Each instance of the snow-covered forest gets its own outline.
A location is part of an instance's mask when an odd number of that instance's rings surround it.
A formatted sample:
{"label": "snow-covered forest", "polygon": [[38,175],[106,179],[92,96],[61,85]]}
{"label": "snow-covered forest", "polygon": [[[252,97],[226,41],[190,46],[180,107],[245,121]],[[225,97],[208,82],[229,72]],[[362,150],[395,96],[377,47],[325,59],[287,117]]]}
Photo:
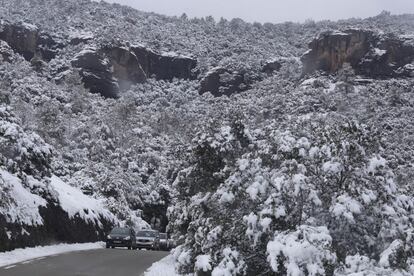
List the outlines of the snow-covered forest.
{"label": "snow-covered forest", "polygon": [[86,0],[0,0],[0,251],[57,241],[80,242],[99,240],[114,223],[169,231],[180,244],[173,252],[179,274],[197,272],[202,275],[414,275],[414,80],[414,15],[393,16],[386,12],[372,18],[317,22],[272,24],[247,23],[240,19],[216,21],[212,18],[170,17],[138,11],[128,7]]}

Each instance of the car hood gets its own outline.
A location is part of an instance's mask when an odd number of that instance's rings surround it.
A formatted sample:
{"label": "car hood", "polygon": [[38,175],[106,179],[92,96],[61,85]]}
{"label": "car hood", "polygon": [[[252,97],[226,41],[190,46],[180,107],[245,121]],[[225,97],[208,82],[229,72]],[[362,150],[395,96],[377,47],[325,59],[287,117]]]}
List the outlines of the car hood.
{"label": "car hood", "polygon": [[156,239],[152,237],[144,237],[136,236],[136,239],[144,240],[153,241]]}
{"label": "car hood", "polygon": [[125,235],[113,234],[115,235],[109,234],[109,236],[113,239],[122,239],[128,237],[129,237],[129,235]]}

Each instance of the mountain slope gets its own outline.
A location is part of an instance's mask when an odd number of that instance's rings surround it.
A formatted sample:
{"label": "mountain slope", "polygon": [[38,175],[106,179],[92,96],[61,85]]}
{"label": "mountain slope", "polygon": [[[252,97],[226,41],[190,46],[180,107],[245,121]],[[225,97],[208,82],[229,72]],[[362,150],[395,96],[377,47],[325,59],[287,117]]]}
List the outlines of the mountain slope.
{"label": "mountain slope", "polygon": [[[411,275],[413,270],[413,147],[414,143],[413,48],[414,15],[392,16],[386,12],[368,19],[278,24],[250,24],[238,19],[215,22],[212,18],[194,19],[172,17],[140,12],[127,7],[79,0],[1,1],[0,88],[5,120],[2,148],[2,169],[7,177],[15,179],[13,188],[3,180],[4,194],[26,189],[21,197],[31,197],[41,216],[34,212],[31,221],[38,222],[43,218],[44,226],[34,227],[47,238],[55,238],[55,232],[47,230],[54,221],[41,209],[56,207],[70,219],[74,214],[76,229],[57,235],[59,240],[72,240],[70,233],[93,227],[102,231],[111,212],[116,222],[133,226],[144,225],[142,218],[156,229],[169,231],[181,244],[174,253],[178,272],[223,275],[347,275],[353,273],[383,275]],[[68,193],[82,200],[86,208],[98,208],[97,212],[72,209],[72,197],[63,196]],[[9,141],[8,134],[17,129],[18,136]],[[28,228],[18,221],[16,233]],[[29,216],[23,213],[14,215],[16,219]]]}

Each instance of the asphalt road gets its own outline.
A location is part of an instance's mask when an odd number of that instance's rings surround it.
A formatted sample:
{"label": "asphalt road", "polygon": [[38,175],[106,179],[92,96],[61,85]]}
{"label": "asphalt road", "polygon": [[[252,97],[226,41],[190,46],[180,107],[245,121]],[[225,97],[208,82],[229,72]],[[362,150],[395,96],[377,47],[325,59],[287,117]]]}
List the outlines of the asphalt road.
{"label": "asphalt road", "polygon": [[100,249],[96,250],[76,252],[36,259],[31,261],[15,264],[15,266],[0,267],[0,276],[92,276],[121,276],[125,275],[132,276],[140,276],[155,262],[159,260],[168,254],[167,252],[157,251],[147,251],[115,249]]}

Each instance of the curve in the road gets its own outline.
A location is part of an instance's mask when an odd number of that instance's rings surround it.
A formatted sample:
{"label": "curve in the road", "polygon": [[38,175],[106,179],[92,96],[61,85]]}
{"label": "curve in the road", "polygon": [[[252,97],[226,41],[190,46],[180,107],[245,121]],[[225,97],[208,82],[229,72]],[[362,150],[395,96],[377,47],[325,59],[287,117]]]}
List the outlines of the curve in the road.
{"label": "curve in the road", "polygon": [[125,276],[140,276],[155,262],[166,256],[169,253],[157,251],[137,251],[117,249],[100,249],[97,250],[74,252],[20,263],[0,268],[0,276]]}

